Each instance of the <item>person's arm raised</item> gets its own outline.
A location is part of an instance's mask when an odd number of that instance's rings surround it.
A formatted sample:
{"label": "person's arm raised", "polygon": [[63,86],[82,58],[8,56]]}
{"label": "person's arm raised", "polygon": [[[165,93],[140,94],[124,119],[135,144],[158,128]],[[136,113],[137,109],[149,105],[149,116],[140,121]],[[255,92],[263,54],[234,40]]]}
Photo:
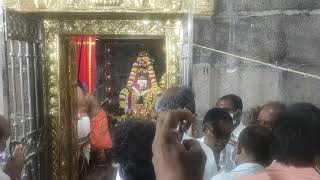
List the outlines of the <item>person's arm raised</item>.
{"label": "person's arm raised", "polygon": [[157,122],[156,133],[153,145],[153,162],[157,179],[158,180],[202,180],[203,176],[206,159],[206,157],[200,146],[199,142],[193,140],[189,140],[185,141],[181,144],[177,127],[179,123],[186,120],[191,123],[193,120],[193,116],[191,112],[187,110],[175,110],[173,111],[163,112],[159,112]]}

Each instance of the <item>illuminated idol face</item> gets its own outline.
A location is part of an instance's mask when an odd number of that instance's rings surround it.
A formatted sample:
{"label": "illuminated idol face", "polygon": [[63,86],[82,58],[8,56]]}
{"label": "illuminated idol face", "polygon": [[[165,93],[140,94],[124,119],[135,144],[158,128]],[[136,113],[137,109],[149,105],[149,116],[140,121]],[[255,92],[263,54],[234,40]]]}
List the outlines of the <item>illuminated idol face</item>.
{"label": "illuminated idol face", "polygon": [[153,65],[153,61],[150,56],[148,52],[144,51],[142,52],[138,55],[137,62],[138,64],[138,68],[144,69],[148,69],[149,67]]}
{"label": "illuminated idol face", "polygon": [[138,70],[138,74],[139,78],[140,76],[144,77],[148,77],[148,70],[144,68],[139,68]]}
{"label": "illuminated idol face", "polygon": [[150,58],[148,56],[144,56],[142,57],[138,57],[138,67],[142,69],[147,69],[148,67],[151,63],[150,62]]}

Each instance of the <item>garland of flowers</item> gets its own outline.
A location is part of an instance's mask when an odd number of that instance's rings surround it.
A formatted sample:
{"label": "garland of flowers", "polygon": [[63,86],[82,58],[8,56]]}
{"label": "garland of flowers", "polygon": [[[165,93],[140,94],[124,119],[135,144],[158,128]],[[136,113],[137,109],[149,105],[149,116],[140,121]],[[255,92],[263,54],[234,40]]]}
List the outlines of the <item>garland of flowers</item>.
{"label": "garland of flowers", "polygon": [[152,86],[150,93],[146,95],[144,102],[145,102],[144,105],[144,109],[146,110],[147,114],[147,116],[151,116],[151,114],[154,109],[154,104],[155,104],[157,100],[160,96],[162,92],[160,87],[156,86]]}
{"label": "garland of flowers", "polygon": [[[159,88],[157,84],[156,79],[155,72],[153,66],[153,61],[146,52],[143,52],[138,55],[137,62],[135,62],[132,66],[131,71],[128,80],[126,88],[122,89],[119,96],[119,104],[120,108],[127,110],[126,103],[126,101],[129,96],[130,92],[132,93],[135,92],[137,96],[145,96],[144,99],[144,106],[145,112],[150,112],[153,108],[154,101],[157,99],[157,95],[159,91]],[[137,76],[139,68],[139,64],[138,63],[143,61],[148,63],[147,64],[148,78],[150,78],[151,82],[151,89],[144,91],[141,93],[134,87],[133,86],[134,81],[138,78]],[[144,69],[139,69],[142,70]]]}
{"label": "garland of flowers", "polygon": [[143,97],[150,92],[149,88],[148,90],[145,90],[140,93],[139,90],[134,87],[132,87],[132,90],[134,95],[139,97]]}
{"label": "garland of flowers", "polygon": [[119,98],[119,104],[120,108],[125,109],[126,107],[126,97],[130,96],[129,95],[129,90],[127,88],[123,88],[120,93]]}

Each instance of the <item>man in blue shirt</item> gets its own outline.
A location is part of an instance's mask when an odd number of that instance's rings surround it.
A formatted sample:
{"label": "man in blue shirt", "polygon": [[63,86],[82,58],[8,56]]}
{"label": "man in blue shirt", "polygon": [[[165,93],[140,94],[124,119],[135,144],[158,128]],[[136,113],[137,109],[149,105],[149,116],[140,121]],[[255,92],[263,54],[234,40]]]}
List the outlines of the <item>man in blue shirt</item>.
{"label": "man in blue shirt", "polygon": [[259,172],[264,171],[264,167],[268,166],[272,160],[270,149],[272,141],[272,134],[271,130],[265,127],[259,126],[248,126],[241,132],[238,141],[234,150],[235,157],[234,161],[237,166],[236,168],[229,172],[220,173],[212,178],[212,180],[235,180],[240,176],[254,174]]}

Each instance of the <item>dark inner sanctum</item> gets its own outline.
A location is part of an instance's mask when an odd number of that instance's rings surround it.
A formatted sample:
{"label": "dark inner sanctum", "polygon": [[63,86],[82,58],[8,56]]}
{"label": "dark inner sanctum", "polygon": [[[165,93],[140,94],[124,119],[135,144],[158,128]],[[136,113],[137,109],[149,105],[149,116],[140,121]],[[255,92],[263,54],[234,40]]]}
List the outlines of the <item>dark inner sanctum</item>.
{"label": "dark inner sanctum", "polygon": [[128,39],[122,38],[112,39],[100,38],[98,37],[96,44],[96,74],[95,95],[101,103],[106,111],[112,115],[120,115],[124,113],[119,110],[119,95],[121,90],[126,87],[130,73],[132,65],[136,61],[138,56],[140,52],[145,51],[149,53],[154,60],[154,68],[157,82],[159,83],[161,78],[166,70],[166,60],[165,43],[165,39],[161,38],[153,39]]}

